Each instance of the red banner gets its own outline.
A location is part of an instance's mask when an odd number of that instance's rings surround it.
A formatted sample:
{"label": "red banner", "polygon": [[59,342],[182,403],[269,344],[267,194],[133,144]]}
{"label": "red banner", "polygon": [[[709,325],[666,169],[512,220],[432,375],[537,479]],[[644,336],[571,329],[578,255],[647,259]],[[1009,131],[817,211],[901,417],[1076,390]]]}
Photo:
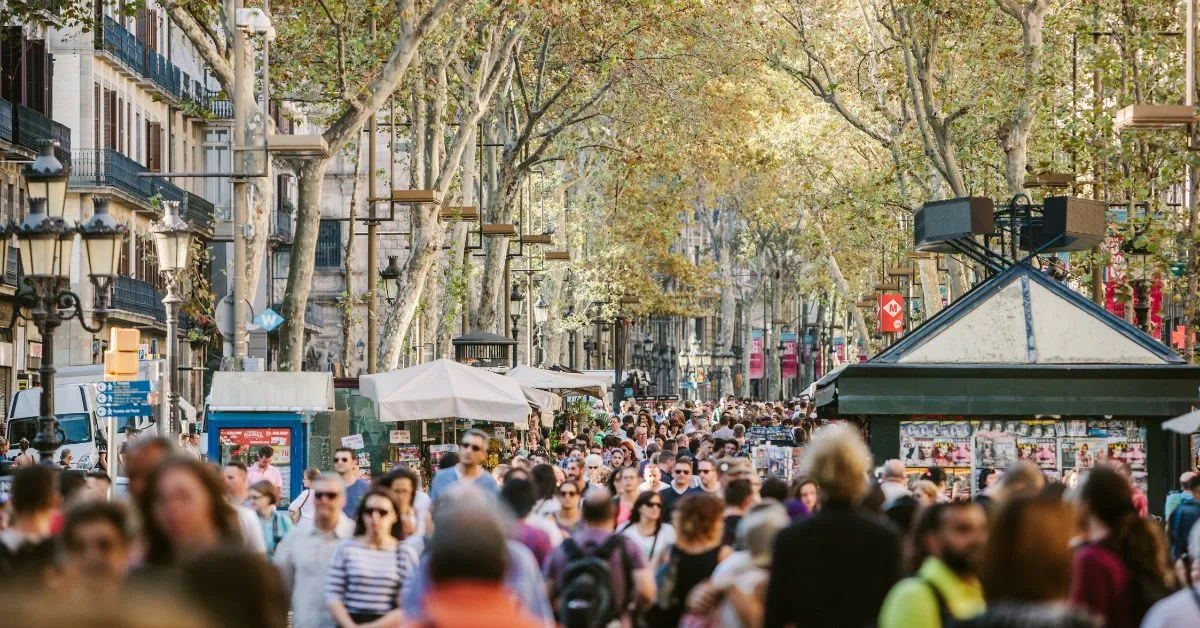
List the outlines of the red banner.
{"label": "red banner", "polygon": [[764,368],[764,349],[763,330],[752,330],[750,357],[749,374],[750,379],[759,379],[763,378]]}
{"label": "red banner", "polygon": [[798,363],[797,340],[795,332],[781,332],[781,341],[783,348],[781,359],[781,374],[783,378],[794,378],[798,376]]}
{"label": "red banner", "polygon": [[882,293],[879,297],[879,325],[881,333],[899,333],[903,331],[904,310],[903,296],[898,293]]}

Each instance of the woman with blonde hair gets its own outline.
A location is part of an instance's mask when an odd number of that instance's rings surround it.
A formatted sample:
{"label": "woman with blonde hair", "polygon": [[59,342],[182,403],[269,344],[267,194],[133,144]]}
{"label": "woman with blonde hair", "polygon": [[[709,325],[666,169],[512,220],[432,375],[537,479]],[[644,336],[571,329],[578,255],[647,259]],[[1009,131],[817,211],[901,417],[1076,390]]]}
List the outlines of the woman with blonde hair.
{"label": "woman with blonde hair", "polygon": [[783,569],[774,571],[768,585],[765,613],[765,625],[861,626],[874,624],[884,598],[901,575],[901,543],[898,535],[885,521],[861,510],[859,504],[868,491],[868,473],[872,466],[871,456],[857,429],[847,424],[836,424],[817,430],[805,455],[809,476],[820,486],[821,508],[816,514],[781,531],[776,541],[773,562],[779,565],[820,565],[817,569]]}
{"label": "woman with blonde hair", "polygon": [[928,506],[937,503],[939,494],[938,488],[933,482],[926,480],[919,480],[914,484],[912,493],[920,506]]}

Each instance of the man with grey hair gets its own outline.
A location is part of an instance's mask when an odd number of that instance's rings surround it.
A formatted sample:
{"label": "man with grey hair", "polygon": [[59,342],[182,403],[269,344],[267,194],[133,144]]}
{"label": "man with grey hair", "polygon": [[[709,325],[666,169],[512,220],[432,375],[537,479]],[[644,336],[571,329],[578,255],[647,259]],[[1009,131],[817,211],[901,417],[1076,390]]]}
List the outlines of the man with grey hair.
{"label": "man with grey hair", "polygon": [[1182,626],[1200,626],[1200,589],[1196,582],[1200,577],[1200,562],[1193,557],[1200,556],[1200,525],[1193,525],[1188,536],[1188,548],[1187,557],[1181,558],[1176,566],[1182,583],[1187,583],[1186,587],[1164,598],[1152,606],[1141,623],[1141,628],[1170,628]]}
{"label": "man with grey hair", "polygon": [[715,594],[721,594],[722,600],[717,610],[717,625],[730,627],[752,625],[758,623],[738,614],[737,606],[730,600],[739,595],[743,601],[749,601],[761,611],[761,603],[757,602],[755,592],[769,577],[772,551],[776,535],[792,522],[785,507],[772,500],[752,506],[735,526],[736,545],[742,549],[733,553],[716,567],[707,585]]}
{"label": "man with grey hair", "polygon": [[910,496],[911,492],[907,484],[907,479],[903,463],[897,459],[887,460],[882,469],[882,476],[880,482],[880,487],[885,497],[885,504],[901,497]]}
{"label": "man with grey hair", "polygon": [[335,628],[335,622],[325,603],[324,593],[328,570],[337,546],[344,540],[353,537],[355,524],[342,510],[346,498],[345,485],[340,475],[333,473],[324,473],[311,483],[310,493],[313,504],[313,521],[301,523],[285,536],[276,549],[272,562],[279,568],[292,599],[293,625],[297,628]]}
{"label": "man with grey hair", "polygon": [[439,471],[435,477],[430,490],[430,498],[435,501],[439,494],[461,480],[472,483],[486,493],[495,496],[499,491],[499,485],[493,477],[483,469],[482,464],[486,460],[488,446],[490,439],[486,433],[477,429],[470,429],[464,433],[460,443],[459,452],[460,462],[453,467]]}

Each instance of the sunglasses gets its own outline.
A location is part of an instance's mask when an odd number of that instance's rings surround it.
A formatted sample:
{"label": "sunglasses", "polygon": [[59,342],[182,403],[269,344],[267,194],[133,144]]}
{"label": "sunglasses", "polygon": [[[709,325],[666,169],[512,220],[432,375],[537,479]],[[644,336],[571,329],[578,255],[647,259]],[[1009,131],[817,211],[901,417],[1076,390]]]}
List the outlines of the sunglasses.
{"label": "sunglasses", "polygon": [[586,469],[594,471],[594,470],[598,470],[601,468],[598,466],[590,466]]}
{"label": "sunglasses", "polygon": [[335,462],[350,462],[350,458],[341,457],[337,457],[336,459],[335,457]]}
{"label": "sunglasses", "polygon": [[687,469],[676,469],[675,471],[674,469],[674,474],[678,475],[685,474],[691,474],[691,471]]}
{"label": "sunglasses", "polygon": [[332,500],[337,498],[341,493],[331,491],[327,492],[323,491],[313,492],[313,496],[317,499],[325,499]]}
{"label": "sunglasses", "polygon": [[661,508],[663,503],[659,502],[650,502],[644,505],[647,507],[654,508]]}
{"label": "sunglasses", "polygon": [[701,469],[700,468],[699,473],[704,474],[711,473],[714,471],[711,469]]}
{"label": "sunglasses", "polygon": [[569,497],[578,495],[579,493],[575,491],[561,491],[560,490],[559,495],[565,497]]}
{"label": "sunglasses", "polygon": [[372,508],[371,507],[363,509],[364,516],[371,516],[386,517],[394,515],[393,510],[381,508]]}
{"label": "sunglasses", "polygon": [[465,442],[460,445],[462,449],[478,451],[483,451],[483,447],[479,445],[470,443],[465,443]]}

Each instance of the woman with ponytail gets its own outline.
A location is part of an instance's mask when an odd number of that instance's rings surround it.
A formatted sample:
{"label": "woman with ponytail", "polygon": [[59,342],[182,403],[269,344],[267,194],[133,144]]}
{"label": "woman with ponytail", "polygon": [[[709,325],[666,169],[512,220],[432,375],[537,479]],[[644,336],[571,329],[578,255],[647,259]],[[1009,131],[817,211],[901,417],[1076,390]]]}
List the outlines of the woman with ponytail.
{"label": "woman with ponytail", "polygon": [[1133,628],[1138,626],[1150,606],[1167,593],[1170,575],[1166,560],[1166,544],[1158,531],[1136,512],[1129,483],[1115,469],[1100,465],[1089,472],[1079,496],[1079,515],[1084,542],[1076,551],[1073,561],[1073,574],[1070,595],[1071,602],[1104,617],[1106,628]]}

